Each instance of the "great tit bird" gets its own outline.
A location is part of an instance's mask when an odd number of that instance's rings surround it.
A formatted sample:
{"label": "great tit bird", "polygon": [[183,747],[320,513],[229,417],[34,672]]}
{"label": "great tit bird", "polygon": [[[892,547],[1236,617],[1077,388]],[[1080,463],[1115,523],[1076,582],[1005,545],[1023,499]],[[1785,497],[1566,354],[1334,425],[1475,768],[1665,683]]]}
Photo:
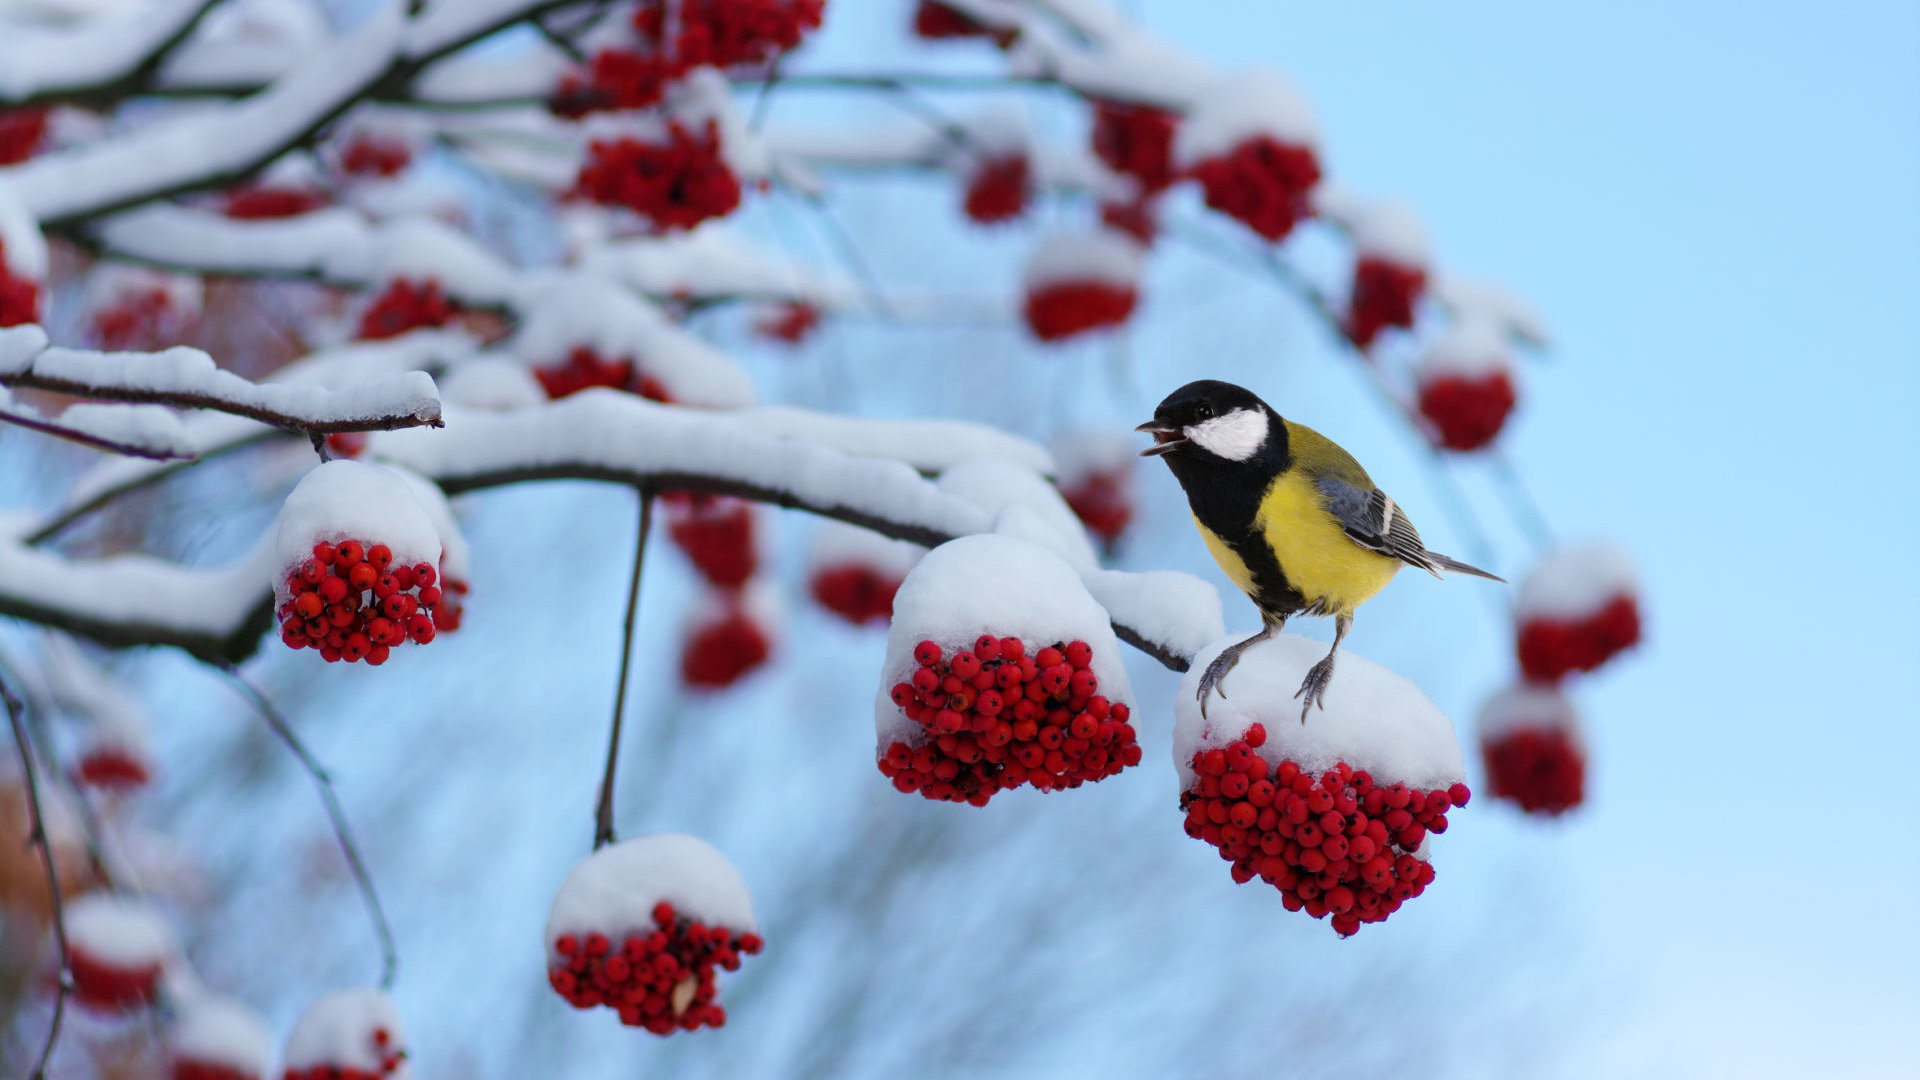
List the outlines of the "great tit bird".
{"label": "great tit bird", "polygon": [[1277,634],[1292,614],[1336,617],[1333,649],[1310,669],[1295,697],[1303,697],[1302,722],[1330,683],[1340,642],[1351,628],[1354,610],[1382,589],[1403,564],[1435,574],[1448,570],[1504,582],[1494,574],[1428,550],[1405,513],[1344,449],[1310,428],[1285,420],[1251,391],[1223,381],[1203,380],[1186,384],[1164,399],[1152,420],[1135,429],[1152,434],[1155,443],[1140,454],[1164,459],[1183,488],[1205,544],[1224,572],[1257,606],[1265,623],[1261,632],[1222,651],[1204,673],[1197,690],[1203,717],[1209,696],[1246,649]]}

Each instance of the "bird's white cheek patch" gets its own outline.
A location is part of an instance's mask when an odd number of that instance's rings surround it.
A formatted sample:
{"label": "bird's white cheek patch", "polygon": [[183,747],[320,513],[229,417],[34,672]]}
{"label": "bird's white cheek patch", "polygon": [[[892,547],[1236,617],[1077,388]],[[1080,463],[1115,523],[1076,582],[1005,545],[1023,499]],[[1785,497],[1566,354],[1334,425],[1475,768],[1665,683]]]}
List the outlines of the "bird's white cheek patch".
{"label": "bird's white cheek patch", "polygon": [[1226,414],[1183,429],[1185,436],[1199,447],[1228,460],[1245,461],[1259,451],[1268,438],[1268,420],[1264,411],[1256,409],[1237,409]]}

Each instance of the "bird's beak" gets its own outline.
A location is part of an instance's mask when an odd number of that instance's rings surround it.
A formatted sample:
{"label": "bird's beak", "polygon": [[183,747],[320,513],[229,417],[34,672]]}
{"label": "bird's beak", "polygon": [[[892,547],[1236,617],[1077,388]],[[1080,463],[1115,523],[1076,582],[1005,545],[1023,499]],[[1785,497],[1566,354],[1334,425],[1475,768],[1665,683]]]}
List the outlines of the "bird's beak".
{"label": "bird's beak", "polygon": [[1155,441],[1154,445],[1141,451],[1139,456],[1161,456],[1189,442],[1180,429],[1155,420],[1141,424],[1134,430],[1151,434]]}

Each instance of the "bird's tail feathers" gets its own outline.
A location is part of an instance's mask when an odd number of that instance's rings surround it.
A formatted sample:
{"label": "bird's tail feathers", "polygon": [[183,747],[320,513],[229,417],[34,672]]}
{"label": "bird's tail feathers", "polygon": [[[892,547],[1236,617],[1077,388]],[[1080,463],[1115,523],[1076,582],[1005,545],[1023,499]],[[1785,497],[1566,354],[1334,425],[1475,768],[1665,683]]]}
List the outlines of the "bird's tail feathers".
{"label": "bird's tail feathers", "polygon": [[1462,573],[1504,583],[1507,579],[1439,553],[1429,551],[1425,554],[1438,569],[1450,572]]}

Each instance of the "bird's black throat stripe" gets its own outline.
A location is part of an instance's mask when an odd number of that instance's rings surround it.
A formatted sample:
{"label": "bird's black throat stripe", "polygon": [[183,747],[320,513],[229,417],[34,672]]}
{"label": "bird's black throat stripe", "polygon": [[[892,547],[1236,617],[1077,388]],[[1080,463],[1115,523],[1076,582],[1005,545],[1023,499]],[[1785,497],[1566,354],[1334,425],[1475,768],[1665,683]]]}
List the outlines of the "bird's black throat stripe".
{"label": "bird's black throat stripe", "polygon": [[1289,462],[1283,424],[1274,416],[1273,424],[1278,440],[1271,435],[1267,445],[1245,462],[1233,462],[1211,456],[1203,461],[1172,454],[1165,459],[1188,495],[1190,507],[1198,523],[1233,550],[1249,571],[1256,591],[1249,597],[1270,621],[1278,621],[1306,607],[1305,595],[1289,582],[1270,543],[1255,523],[1264,494]]}

